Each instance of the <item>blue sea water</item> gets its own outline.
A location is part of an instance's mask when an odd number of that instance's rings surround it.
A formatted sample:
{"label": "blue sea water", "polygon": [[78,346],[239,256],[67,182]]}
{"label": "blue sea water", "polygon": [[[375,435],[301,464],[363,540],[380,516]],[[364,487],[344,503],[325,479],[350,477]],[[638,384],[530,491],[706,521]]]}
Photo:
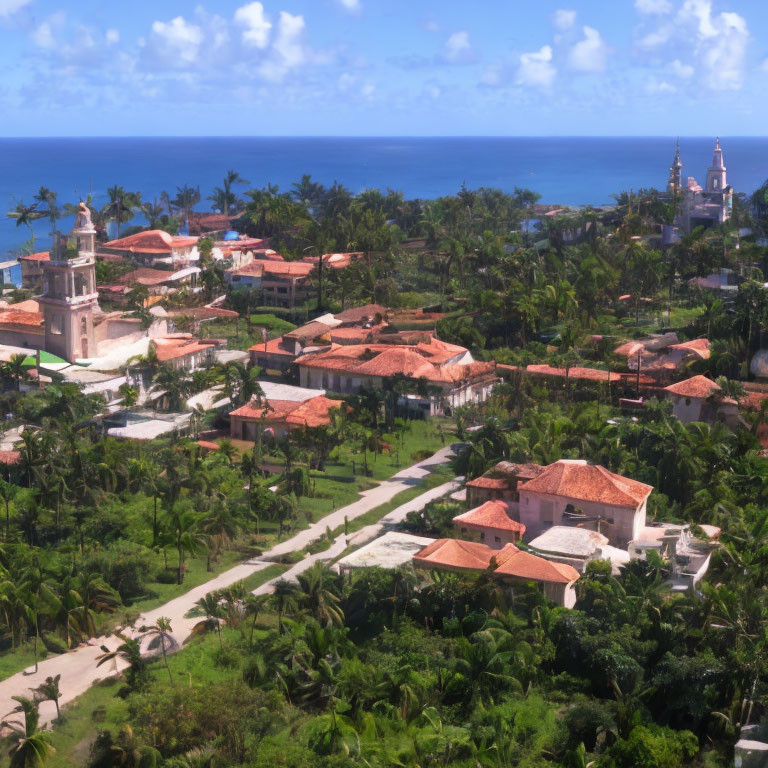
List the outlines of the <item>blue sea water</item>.
{"label": "blue sea water", "polygon": [[[149,200],[184,183],[199,185],[204,199],[198,210],[210,209],[206,197],[228,169],[235,169],[255,187],[273,183],[286,190],[305,173],[328,186],[337,180],[356,193],[366,188],[396,189],[408,197],[431,198],[456,192],[464,182],[469,188],[494,187],[510,192],[517,186],[530,188],[541,194],[543,202],[576,205],[611,203],[611,195],[623,190],[665,186],[675,147],[674,138],[534,138],[174,138],[0,139],[0,212],[12,209],[19,200],[29,203],[41,184],[57,191],[60,202],[74,202],[92,192],[96,204],[104,204],[108,187],[117,183]],[[721,138],[730,181],[738,191],[752,193],[768,176],[768,138]],[[712,157],[714,138],[682,138],[681,143],[684,176],[692,175],[702,182]],[[7,258],[29,237],[27,231],[0,215],[0,256]],[[48,221],[38,221],[35,227],[41,247],[47,245]]]}

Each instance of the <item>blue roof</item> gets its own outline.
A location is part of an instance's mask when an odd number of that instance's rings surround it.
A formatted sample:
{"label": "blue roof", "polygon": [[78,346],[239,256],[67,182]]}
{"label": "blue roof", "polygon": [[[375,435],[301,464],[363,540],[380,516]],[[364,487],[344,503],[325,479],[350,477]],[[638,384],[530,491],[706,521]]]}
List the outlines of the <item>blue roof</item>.
{"label": "blue roof", "polygon": [[224,241],[234,241],[238,240],[240,236],[238,232],[229,230],[224,236]]}

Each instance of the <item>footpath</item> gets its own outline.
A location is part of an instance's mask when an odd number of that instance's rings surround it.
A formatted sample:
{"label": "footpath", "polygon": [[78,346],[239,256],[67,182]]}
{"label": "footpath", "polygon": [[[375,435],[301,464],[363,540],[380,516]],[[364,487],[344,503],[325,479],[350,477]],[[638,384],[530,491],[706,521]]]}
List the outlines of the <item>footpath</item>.
{"label": "footpath", "polygon": [[[378,507],[389,502],[400,492],[419,485],[437,467],[448,463],[453,454],[450,447],[445,447],[427,459],[399,472],[391,478],[362,493],[359,500],[335,511],[264,553],[258,558],[239,564],[201,585],[157,608],[142,614],[132,626],[137,627],[153,625],[158,617],[170,618],[174,640],[181,645],[188,638],[199,617],[191,618],[187,616],[199,599],[209,592],[222,589],[268,567],[274,558],[303,549],[329,529],[334,530]],[[59,705],[63,707],[85,692],[97,681],[117,674],[126,664],[114,661],[97,668],[97,658],[103,653],[102,645],[113,651],[122,642],[118,637],[113,635],[90,639],[89,643],[62,654],[50,657],[40,662],[37,673],[20,672],[0,682],[0,718],[16,707],[13,695],[30,696],[30,688],[35,688],[51,676],[61,675]],[[256,594],[270,593],[279,578],[293,578],[316,562],[336,558],[351,544],[361,544],[373,538],[386,527],[402,520],[410,511],[422,509],[429,502],[456,489],[457,483],[453,481],[425,493],[387,514],[382,520],[347,537],[343,535],[336,538],[329,549],[303,559],[279,577],[269,581],[254,590]],[[54,702],[41,702],[40,707],[40,725],[49,724],[57,715]],[[138,629],[126,629],[124,635],[140,636]]]}

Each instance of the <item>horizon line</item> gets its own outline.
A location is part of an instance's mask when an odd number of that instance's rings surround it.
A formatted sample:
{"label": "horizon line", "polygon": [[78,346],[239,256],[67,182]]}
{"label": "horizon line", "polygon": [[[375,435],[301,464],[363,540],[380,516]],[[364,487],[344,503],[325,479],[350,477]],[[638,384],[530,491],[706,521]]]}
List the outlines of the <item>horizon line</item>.
{"label": "horizon line", "polygon": [[[16,135],[0,136],[0,140],[95,140],[134,139],[270,139],[298,140],[341,139],[445,139],[449,140],[458,139],[566,139],[570,140],[579,139],[710,139],[716,136],[707,134],[693,135],[657,134],[511,134],[504,135],[488,134],[355,134],[233,134],[229,135],[213,134],[140,134],[112,135],[76,135]],[[768,139],[768,135],[738,134],[718,134],[724,139]]]}

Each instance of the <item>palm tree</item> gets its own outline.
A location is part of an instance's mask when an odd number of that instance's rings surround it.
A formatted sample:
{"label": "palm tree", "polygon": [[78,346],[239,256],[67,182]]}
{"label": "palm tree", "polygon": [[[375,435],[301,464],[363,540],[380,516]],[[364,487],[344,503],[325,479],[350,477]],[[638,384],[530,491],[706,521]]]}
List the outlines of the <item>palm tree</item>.
{"label": "palm tree", "polygon": [[171,620],[166,617],[161,617],[156,620],[154,625],[146,628],[142,637],[154,637],[159,643],[164,663],[168,672],[171,684],[175,684],[173,678],[167,659],[167,646],[173,647],[176,643],[172,635],[172,631]]}
{"label": "palm tree", "polygon": [[253,645],[253,636],[256,624],[259,614],[263,611],[270,599],[270,595],[256,595],[249,593],[246,597],[244,603],[244,610],[246,617],[251,617],[251,622],[249,640],[249,645]]}
{"label": "palm tree", "polygon": [[39,717],[39,705],[35,700],[20,696],[12,696],[18,705],[9,714],[23,713],[23,721],[3,721],[0,726],[10,730],[8,737],[12,745],[9,751],[10,761],[9,768],[43,768],[50,757],[55,753],[55,749],[48,743],[48,733],[38,731]]}
{"label": "palm tree", "polygon": [[221,632],[222,616],[222,609],[220,603],[221,597],[219,593],[215,592],[209,592],[195,603],[196,607],[204,613],[205,618],[194,626],[191,631],[192,636],[213,630],[217,632],[220,646],[223,650],[223,645]]}
{"label": "palm tree", "polygon": [[28,379],[28,370],[25,364],[26,359],[26,355],[22,353],[18,353],[12,355],[9,361],[3,364],[0,370],[3,378],[7,377],[14,382],[14,386],[17,392],[20,391],[20,387],[22,380]]}
{"label": "palm tree", "polygon": [[54,677],[48,676],[43,684],[42,683],[33,690],[35,700],[39,702],[44,701],[53,701],[56,709],[56,719],[60,721],[60,712],[59,699],[61,696],[60,685],[61,673]]}
{"label": "palm tree", "polygon": [[142,215],[147,219],[149,228],[152,229],[156,229],[165,210],[162,204],[158,203],[157,198],[152,202],[143,202],[140,207]]}
{"label": "palm tree", "polygon": [[121,660],[128,664],[128,673],[127,680],[128,684],[131,689],[136,689],[143,673],[145,664],[141,654],[141,644],[139,640],[118,633],[118,637],[122,640],[121,644],[111,652],[107,646],[101,646],[103,654],[97,657],[97,667],[112,660]]}
{"label": "palm tree", "polygon": [[116,225],[116,238],[120,239],[120,230],[121,224],[131,220],[134,214],[133,210],[141,205],[140,196],[138,192],[128,192],[121,186],[115,185],[107,189],[109,201],[103,209],[103,213],[107,218],[115,221]]}
{"label": "palm tree", "polygon": [[47,575],[38,563],[34,563],[22,572],[20,582],[20,591],[27,601],[25,611],[27,620],[34,632],[34,652],[35,672],[38,672],[38,647],[40,639],[40,615],[45,612],[55,612],[55,607],[59,601],[47,580]]}
{"label": "palm tree", "polygon": [[339,576],[323,563],[317,563],[296,577],[302,594],[299,599],[303,607],[307,608],[313,617],[320,623],[327,626],[334,625],[339,626],[344,623],[344,613],[340,606],[340,598],[338,592],[338,586]]}
{"label": "palm tree", "polygon": [[279,634],[283,634],[284,629],[283,624],[283,618],[286,613],[295,610],[298,602],[298,591],[295,584],[284,579],[281,579],[274,583],[274,589],[271,598],[271,602],[274,606],[278,617],[278,628]]}
{"label": "palm tree", "polygon": [[1,479],[0,480],[0,498],[4,502],[6,515],[5,538],[6,542],[8,540],[10,533],[10,503],[15,497],[20,487]]}
{"label": "palm tree", "polygon": [[23,202],[19,202],[13,210],[7,213],[7,218],[12,218],[16,220],[16,227],[23,226],[27,227],[30,233],[30,252],[34,252],[35,235],[32,222],[37,219],[45,215],[37,210],[37,203],[27,206]]}
{"label": "palm tree", "polygon": [[120,596],[104,580],[102,576],[94,572],[82,573],[76,577],[73,583],[73,591],[80,601],[81,607],[80,611],[81,626],[91,636],[95,636],[98,631],[92,614],[113,613],[120,604]]}
{"label": "palm tree", "polygon": [[191,510],[181,508],[175,504],[166,514],[166,525],[172,540],[177,550],[178,558],[177,583],[182,585],[184,577],[184,566],[186,553],[195,554],[205,549],[205,539],[199,532],[199,522],[197,517]]}
{"label": "palm tree", "polygon": [[171,202],[176,208],[184,212],[184,216],[187,227],[189,227],[190,214],[195,205],[200,202],[201,196],[199,186],[194,188],[184,183],[183,187],[176,187],[177,196]]}
{"label": "palm tree", "polygon": [[56,231],[56,221],[59,214],[59,210],[57,204],[57,193],[44,186],[41,186],[37,194],[34,195],[34,199],[40,204],[45,205],[47,209],[47,214],[51,220],[52,230]]}
{"label": "palm tree", "polygon": [[214,208],[218,208],[223,214],[230,214],[237,206],[238,198],[232,191],[233,184],[248,184],[251,183],[241,177],[237,171],[233,170],[228,170],[222,182],[222,187],[215,187],[213,194],[208,197],[208,200],[214,203]]}

